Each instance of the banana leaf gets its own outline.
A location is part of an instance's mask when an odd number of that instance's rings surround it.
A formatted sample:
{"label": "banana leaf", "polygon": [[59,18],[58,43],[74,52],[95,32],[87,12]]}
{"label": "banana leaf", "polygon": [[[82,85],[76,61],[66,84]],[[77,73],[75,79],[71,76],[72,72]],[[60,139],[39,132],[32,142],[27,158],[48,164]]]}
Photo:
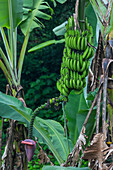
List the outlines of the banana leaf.
{"label": "banana leaf", "polygon": [[[34,122],[33,131],[33,135],[37,137],[39,141],[44,143],[47,144],[50,149],[59,163],[60,164],[66,161],[67,157],[69,153],[68,152],[66,140],[63,127],[58,122],[51,120],[45,120],[38,117],[37,117]],[[19,121],[20,122],[26,123],[29,128],[29,126],[31,118],[32,110],[26,107],[24,107],[23,103],[16,98],[6,95],[1,92],[0,93],[0,116],[4,118],[7,118]],[[70,145],[72,146],[71,142],[70,140]]]}
{"label": "banana leaf", "polygon": [[55,44],[61,43],[65,42],[65,39],[60,39],[62,40],[50,40],[43,43],[37,45],[28,50],[28,52],[30,52],[35,51],[50,45]]}
{"label": "banana leaf", "polygon": [[[69,95],[69,100],[66,104],[65,109],[67,121],[68,122],[67,124],[69,131],[69,136],[72,142],[73,142],[73,146],[76,142],[76,140],[77,140],[83,125],[85,119],[87,115],[90,108],[89,107],[87,104],[83,93],[78,95],[79,94],[75,94],[73,90]],[[95,118],[96,113],[96,109],[95,107],[88,121],[86,128],[86,134],[89,138],[90,137],[93,131],[94,131],[96,119]]]}

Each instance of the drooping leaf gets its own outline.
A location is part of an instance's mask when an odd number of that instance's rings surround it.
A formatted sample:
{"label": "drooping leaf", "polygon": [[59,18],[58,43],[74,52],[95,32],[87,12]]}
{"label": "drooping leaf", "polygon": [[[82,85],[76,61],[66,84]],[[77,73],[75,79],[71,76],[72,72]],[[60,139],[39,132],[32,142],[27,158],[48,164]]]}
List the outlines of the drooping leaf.
{"label": "drooping leaf", "polygon": [[[13,26],[14,28],[19,24],[22,19],[23,13],[23,0],[12,0],[11,3],[13,22]],[[0,25],[1,27],[5,27],[9,28],[10,23],[9,20],[9,10],[10,6],[9,5],[8,0],[0,0]]]}
{"label": "drooping leaf", "polygon": [[31,52],[45,47],[53,44],[56,44],[65,42],[65,39],[60,39],[62,40],[50,40],[35,46],[36,47],[32,47],[32,48],[27,51],[30,52]]}
{"label": "drooping leaf", "polygon": [[[70,138],[72,141],[74,145],[76,141],[78,137],[78,136],[80,133],[83,126],[83,124],[88,113],[90,108],[86,103],[86,101],[84,97],[84,94],[83,93],[79,95],[75,94],[74,95],[74,91],[72,91],[69,96],[69,101],[67,103],[65,107],[66,115],[68,123],[67,123],[69,131]],[[96,109],[95,106],[90,116],[86,126],[86,133],[85,133],[88,137],[88,138],[89,140],[89,138],[92,134],[94,130],[96,121]],[[87,143],[88,141],[87,139]]]}
{"label": "drooping leaf", "polygon": [[82,168],[72,167],[68,167],[54,166],[45,166],[41,169],[44,170],[50,170],[48,169],[53,170],[58,170],[56,169],[61,170],[89,170],[89,168],[87,167]]}
{"label": "drooping leaf", "polygon": [[84,110],[88,109],[88,107],[84,98],[84,97],[83,93],[79,95],[74,93],[74,91],[72,91],[69,96],[69,100],[66,104],[65,108],[67,121],[68,121],[68,125],[67,123],[68,126],[70,138],[72,141],[74,145],[77,139],[79,134],[78,132],[78,128],[81,129],[82,127],[83,126],[78,124],[77,126],[77,114],[78,114],[80,110]]}
{"label": "drooping leaf", "polygon": [[68,22],[66,20],[65,22],[58,26],[53,29],[53,31],[57,36],[64,35],[66,31],[66,25]]}
{"label": "drooping leaf", "polygon": [[[63,160],[66,160],[69,153],[68,150],[66,139],[64,136],[65,136],[63,127],[60,125],[61,124],[53,120],[46,120],[38,118],[37,118],[36,122],[38,121],[45,125],[46,125],[47,129],[47,131],[48,131],[52,141],[53,145],[55,146],[56,150],[61,156]],[[72,143],[69,139],[70,148],[71,146],[70,151],[72,148]]]}
{"label": "drooping leaf", "polygon": [[97,19],[96,15],[90,2],[89,4],[85,9],[85,14],[88,20],[88,21],[92,27],[93,29],[93,36],[94,46],[98,45],[97,44],[96,39],[96,31]]}

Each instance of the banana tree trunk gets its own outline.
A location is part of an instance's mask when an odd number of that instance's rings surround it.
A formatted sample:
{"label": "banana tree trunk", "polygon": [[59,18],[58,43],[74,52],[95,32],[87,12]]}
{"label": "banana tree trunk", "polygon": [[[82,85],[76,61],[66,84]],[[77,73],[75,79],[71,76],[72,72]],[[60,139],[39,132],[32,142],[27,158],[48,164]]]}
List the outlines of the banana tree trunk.
{"label": "banana tree trunk", "polygon": [[[26,138],[27,138],[28,133],[27,129],[23,124],[19,124],[17,121],[13,120],[9,120],[10,128],[7,129],[7,142],[6,144],[4,153],[2,157],[3,161],[3,163],[1,169],[1,170],[5,168],[7,170],[27,170],[27,159],[24,146],[22,144],[21,146],[21,141],[25,139]],[[22,97],[23,97],[23,92],[21,92],[21,89],[18,94],[19,99],[21,99],[21,101],[24,101]],[[25,102],[24,103],[25,105]]]}

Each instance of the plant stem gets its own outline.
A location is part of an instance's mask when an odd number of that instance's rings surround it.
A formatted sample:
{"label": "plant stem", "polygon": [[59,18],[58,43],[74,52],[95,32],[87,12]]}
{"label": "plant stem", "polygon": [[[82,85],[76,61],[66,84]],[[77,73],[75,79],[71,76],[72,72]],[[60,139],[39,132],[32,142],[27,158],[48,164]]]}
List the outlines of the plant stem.
{"label": "plant stem", "polygon": [[62,107],[64,119],[64,125],[65,131],[67,142],[68,153],[70,153],[69,143],[68,139],[67,126],[66,119],[65,110],[65,106],[63,101],[62,103]]}
{"label": "plant stem", "polygon": [[79,0],[79,4],[78,13],[78,17],[79,25],[82,32],[85,28],[85,0]]}
{"label": "plant stem", "polygon": [[103,132],[104,140],[106,139],[106,105],[107,91],[107,84],[108,76],[108,72],[107,70],[105,77],[103,85],[103,103],[102,116],[102,128]]}
{"label": "plant stem", "polygon": [[100,89],[97,101],[97,112],[96,125],[96,134],[99,133],[99,124],[100,112],[101,98],[102,93],[102,89]]}
{"label": "plant stem", "polygon": [[35,118],[39,112],[39,111],[44,109],[48,109],[49,105],[55,104],[56,101],[58,103],[63,101],[66,99],[62,96],[60,96],[55,98],[49,99],[49,101],[48,102],[42,105],[35,109],[33,113],[32,114],[31,121],[30,122],[29,135],[30,140],[31,139],[33,134],[33,126]]}
{"label": "plant stem", "polygon": [[14,41],[14,69],[16,78],[17,80],[17,67],[16,69],[17,65],[17,27],[16,27],[13,33]]}

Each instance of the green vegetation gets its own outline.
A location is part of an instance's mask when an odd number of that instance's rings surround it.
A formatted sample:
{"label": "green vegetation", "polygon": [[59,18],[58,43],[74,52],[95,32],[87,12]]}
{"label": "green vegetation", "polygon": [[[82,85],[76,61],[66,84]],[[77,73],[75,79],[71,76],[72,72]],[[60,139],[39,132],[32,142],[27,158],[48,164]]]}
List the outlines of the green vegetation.
{"label": "green vegetation", "polygon": [[[79,169],[89,169],[88,162],[90,163],[90,168],[101,167],[112,168],[112,163],[111,146],[106,145],[113,143],[112,128],[113,130],[112,115],[113,108],[112,101],[112,77],[113,39],[112,35],[113,25],[113,3],[109,1],[107,5],[104,1],[82,0],[78,1],[70,0],[70,2],[63,0],[53,0],[49,1],[39,0],[25,0],[21,1],[15,0],[0,0],[0,23],[1,39],[3,43],[0,48],[0,67],[3,72],[0,76],[1,78],[1,84],[0,101],[0,125],[1,129],[0,138],[0,151],[2,147],[4,152],[0,156],[0,166],[11,169],[18,169],[22,167],[25,169],[60,169],[64,170]],[[7,129],[8,136],[6,139],[6,130]],[[28,163],[27,158],[32,161]],[[33,156],[33,160],[28,158]],[[98,25],[101,30],[99,32]],[[6,79],[3,78],[3,73]],[[6,91],[4,90],[6,85]]]}

